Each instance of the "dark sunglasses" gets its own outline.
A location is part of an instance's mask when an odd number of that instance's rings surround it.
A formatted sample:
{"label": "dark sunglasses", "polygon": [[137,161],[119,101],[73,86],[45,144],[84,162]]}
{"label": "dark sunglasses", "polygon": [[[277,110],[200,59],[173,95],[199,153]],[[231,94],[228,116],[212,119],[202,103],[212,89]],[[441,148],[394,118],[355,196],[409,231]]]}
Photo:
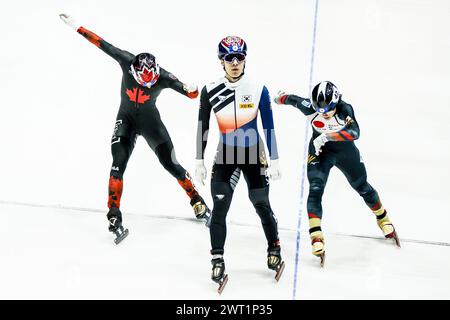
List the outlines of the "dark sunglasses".
{"label": "dark sunglasses", "polygon": [[239,62],[243,62],[245,60],[246,56],[244,54],[238,53],[231,53],[233,54],[229,54],[225,55],[223,59],[227,62],[231,63],[232,62],[236,59]]}

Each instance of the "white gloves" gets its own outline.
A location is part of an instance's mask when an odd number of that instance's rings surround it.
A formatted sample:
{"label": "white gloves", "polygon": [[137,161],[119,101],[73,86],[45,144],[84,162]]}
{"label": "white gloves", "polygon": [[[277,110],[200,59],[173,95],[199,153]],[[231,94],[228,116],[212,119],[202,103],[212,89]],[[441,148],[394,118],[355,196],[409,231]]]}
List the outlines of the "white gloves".
{"label": "white gloves", "polygon": [[280,90],[274,98],[273,101],[277,104],[283,104],[286,96],[287,96],[287,93],[283,91]]}
{"label": "white gloves", "polygon": [[72,28],[76,31],[78,30],[81,25],[80,25],[76,22],[74,18],[67,14],[63,13],[59,15],[60,19],[66,24]]}
{"label": "white gloves", "polygon": [[207,170],[204,164],[204,160],[202,159],[196,159],[195,179],[203,185],[205,185],[205,181],[207,176]]}
{"label": "white gloves", "polygon": [[321,133],[316,139],[315,138],[313,142],[315,149],[315,153],[317,157],[320,154],[322,146],[324,146],[327,141],[328,143],[328,140],[325,133]]}
{"label": "white gloves", "polygon": [[183,84],[183,90],[187,92],[188,93],[192,93],[198,91],[198,87],[196,85],[192,84]]}
{"label": "white gloves", "polygon": [[270,165],[267,169],[266,172],[266,176],[270,178],[272,180],[277,180],[281,178],[281,172],[279,164],[279,159],[274,159],[276,160],[271,160]]}

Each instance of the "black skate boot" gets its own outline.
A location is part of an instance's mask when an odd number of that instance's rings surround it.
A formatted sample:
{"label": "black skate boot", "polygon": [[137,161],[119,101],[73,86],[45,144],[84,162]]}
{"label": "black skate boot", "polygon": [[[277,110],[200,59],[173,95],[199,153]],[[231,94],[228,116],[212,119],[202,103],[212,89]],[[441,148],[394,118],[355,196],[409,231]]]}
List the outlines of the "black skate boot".
{"label": "black skate boot", "polygon": [[210,223],[210,219],[211,213],[210,215],[210,210],[207,206],[202,197],[198,195],[197,195],[192,198],[190,203],[194,211],[196,218],[200,220],[204,220],[207,227],[209,227]]}
{"label": "black skate boot", "polygon": [[129,233],[128,229],[124,229],[122,225],[122,217],[121,213],[119,209],[115,207],[111,207],[107,215],[108,221],[109,221],[109,225],[108,230],[113,233],[115,234],[116,238],[114,241],[116,245],[120,243],[123,239],[127,237]]}
{"label": "black skate boot", "polygon": [[267,264],[269,269],[276,271],[276,273],[275,278],[278,282],[284,270],[285,266],[285,264],[281,257],[281,248],[278,241],[272,246],[269,246],[268,250],[266,251],[268,252],[267,259]]}
{"label": "black skate boot", "polygon": [[212,266],[212,270],[211,279],[215,282],[219,284],[218,293],[221,294],[228,280],[228,276],[225,272],[225,265],[224,260],[222,255],[214,255],[212,261],[211,259]]}

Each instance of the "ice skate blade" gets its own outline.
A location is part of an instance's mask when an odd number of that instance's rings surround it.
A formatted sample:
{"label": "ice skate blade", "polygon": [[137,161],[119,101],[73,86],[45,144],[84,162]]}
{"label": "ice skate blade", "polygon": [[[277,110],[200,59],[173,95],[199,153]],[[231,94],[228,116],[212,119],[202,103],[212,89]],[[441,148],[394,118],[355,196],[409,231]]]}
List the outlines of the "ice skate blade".
{"label": "ice skate blade", "polygon": [[394,241],[394,244],[399,248],[401,248],[400,242],[398,236],[395,231],[394,232],[390,234],[385,236],[386,239],[390,239]]}
{"label": "ice skate blade", "polygon": [[117,245],[127,237],[129,233],[129,230],[127,229],[124,230],[118,233],[118,231],[114,232],[116,236],[116,239],[114,239],[114,243]]}
{"label": "ice skate blade", "polygon": [[217,291],[220,295],[224,289],[226,284],[227,284],[228,280],[228,276],[229,275],[225,274],[222,279],[218,282],[219,286],[217,290]]}
{"label": "ice skate blade", "polygon": [[195,217],[197,221],[204,223],[207,228],[209,228],[210,227],[211,219],[210,211],[208,209],[207,212],[205,214],[199,215],[198,215]]}
{"label": "ice skate blade", "polygon": [[320,264],[320,265],[323,269],[324,266],[325,260],[325,252],[323,252],[320,256],[320,261],[321,259]]}
{"label": "ice skate blade", "polygon": [[320,265],[323,269],[325,261],[325,251],[321,252],[323,253],[318,254],[314,254],[314,256],[315,256],[319,258],[320,258]]}
{"label": "ice skate blade", "polygon": [[210,228],[211,222],[211,215],[210,214],[206,217],[205,226],[208,228]]}
{"label": "ice skate blade", "polygon": [[275,278],[276,281],[278,282],[282,275],[285,268],[285,264],[283,260],[278,267],[276,271]]}

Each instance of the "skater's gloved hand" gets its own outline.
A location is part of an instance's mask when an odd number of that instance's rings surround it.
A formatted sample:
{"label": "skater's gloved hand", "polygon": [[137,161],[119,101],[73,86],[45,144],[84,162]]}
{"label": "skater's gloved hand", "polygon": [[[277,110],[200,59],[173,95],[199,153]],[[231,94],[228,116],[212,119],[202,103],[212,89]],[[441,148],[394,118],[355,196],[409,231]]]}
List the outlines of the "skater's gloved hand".
{"label": "skater's gloved hand", "polygon": [[288,94],[283,91],[278,91],[277,95],[274,97],[273,101],[277,104],[284,104],[285,101],[288,95]]}
{"label": "skater's gloved hand", "polygon": [[204,165],[204,160],[202,159],[196,159],[196,160],[195,179],[203,185],[205,185],[204,179],[205,180],[206,180],[207,174],[207,170],[205,166]]}
{"label": "skater's gloved hand", "polygon": [[72,28],[76,31],[78,30],[81,25],[78,24],[73,17],[67,14],[63,13],[59,15],[60,19],[66,24]]}
{"label": "skater's gloved hand", "polygon": [[183,84],[183,90],[187,93],[188,97],[192,98],[196,98],[198,95],[198,87],[196,85],[192,84]]}
{"label": "skater's gloved hand", "polygon": [[276,160],[271,160],[270,165],[267,169],[266,172],[266,176],[267,176],[272,180],[277,180],[281,178],[281,172],[279,164],[279,159],[274,159]]}
{"label": "skater's gloved hand", "polygon": [[313,142],[315,149],[315,153],[317,157],[320,153],[321,151],[321,149],[325,144],[328,140],[326,135],[325,133],[321,133],[316,139],[315,138]]}

